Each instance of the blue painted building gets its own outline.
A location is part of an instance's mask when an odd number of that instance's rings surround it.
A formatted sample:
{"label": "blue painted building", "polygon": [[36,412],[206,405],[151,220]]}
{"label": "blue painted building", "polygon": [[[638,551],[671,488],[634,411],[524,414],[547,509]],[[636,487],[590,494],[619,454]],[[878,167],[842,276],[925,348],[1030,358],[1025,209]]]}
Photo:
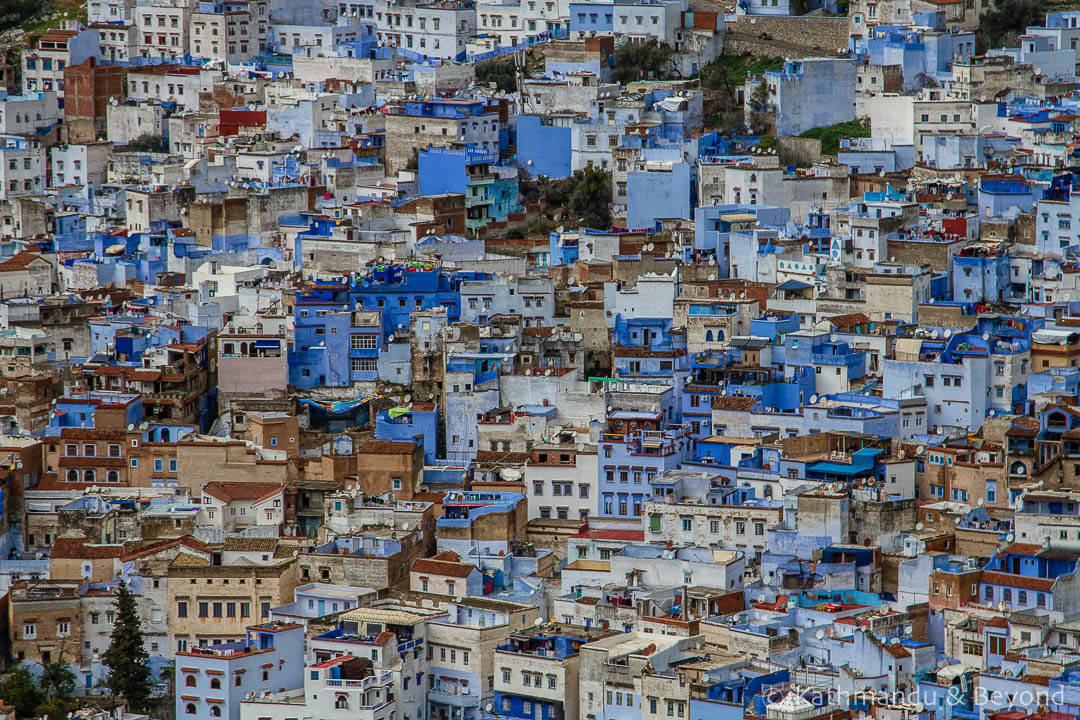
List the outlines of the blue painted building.
{"label": "blue painted building", "polygon": [[408,405],[408,411],[395,416],[389,411],[381,411],[376,415],[375,438],[382,440],[400,441],[421,439],[424,449],[425,463],[435,464],[438,447],[437,435],[438,423],[438,411],[435,405],[417,403]]}
{"label": "blue painted building", "polygon": [[410,313],[416,310],[446,309],[449,322],[456,322],[460,316],[460,281],[467,279],[484,279],[486,274],[467,272],[444,273],[435,264],[417,262],[403,265],[377,265],[369,267],[363,275],[350,276],[333,282],[319,281],[308,291],[297,296],[294,308],[295,333],[293,346],[289,352],[289,382],[304,389],[321,385],[342,386],[361,380],[377,380],[379,353],[391,334],[410,326]]}
{"label": "blue painted building", "polygon": [[608,414],[608,429],[601,437],[598,462],[599,482],[597,513],[598,517],[629,518],[640,516],[643,511],[644,502],[654,494],[652,484],[668,470],[677,469],[682,462],[691,456],[691,441],[686,426],[667,427],[661,414],[624,410],[615,410]]}
{"label": "blue painted building", "polygon": [[[850,58],[806,58],[798,60],[787,60],[781,70],[765,72],[763,81],[768,85],[768,105],[775,110],[777,135],[797,135],[812,128],[829,126],[855,119],[856,62]],[[829,98],[829,102],[822,102],[820,98]]]}
{"label": "blue painted building", "polygon": [[580,38],[597,35],[611,35],[614,28],[613,14],[614,6],[613,2],[571,2],[569,8],[570,21],[569,25],[572,38]]}
{"label": "blue painted building", "polygon": [[643,149],[634,161],[626,176],[627,216],[627,228],[654,228],[657,218],[673,218],[692,219],[694,203],[692,195],[691,167],[678,149],[658,149]]}
{"label": "blue painted building", "polygon": [[469,146],[452,148],[432,147],[419,151],[418,156],[419,191],[421,195],[463,194],[465,198],[467,228],[474,230],[492,221],[505,222],[509,215],[521,213],[522,208],[518,200],[518,173],[516,167],[498,164],[498,153],[478,151]]}
{"label": "blue painted building", "polygon": [[[499,717],[517,720],[564,720],[569,714],[563,699],[577,695],[568,688],[560,689],[559,684],[578,683],[578,656],[581,646],[588,642],[591,633],[584,628],[566,625],[548,627],[511,633],[506,642],[495,649],[494,663],[497,669],[508,666],[513,669],[495,671],[494,711]],[[535,687],[535,691],[516,689],[525,682],[527,677],[527,685]],[[573,710],[569,710],[570,717],[577,713]]]}
{"label": "blue painted building", "polygon": [[1011,251],[1004,245],[989,246],[983,245],[974,245],[963,249],[954,259],[951,271],[951,278],[954,298],[963,302],[985,303],[998,305],[1007,300],[1009,295]]}
{"label": "blue painted building", "polygon": [[517,146],[518,160],[531,175],[553,178],[566,178],[572,173],[572,157],[571,146],[573,117],[561,115],[540,116],[532,115],[522,115],[518,117],[517,132]]}

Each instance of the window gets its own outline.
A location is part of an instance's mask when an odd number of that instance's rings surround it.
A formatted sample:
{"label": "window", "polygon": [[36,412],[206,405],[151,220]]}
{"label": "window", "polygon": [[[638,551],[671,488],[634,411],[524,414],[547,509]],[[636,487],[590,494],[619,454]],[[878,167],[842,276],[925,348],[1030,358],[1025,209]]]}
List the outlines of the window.
{"label": "window", "polygon": [[36,623],[28,622],[24,624],[23,635],[23,639],[32,639],[36,638]]}
{"label": "window", "polygon": [[198,712],[194,703],[187,703],[185,707],[185,714],[194,715]]}
{"label": "window", "polygon": [[221,688],[221,681],[219,677],[213,677],[210,681],[210,688],[216,690]]}
{"label": "window", "polygon": [[682,518],[682,528],[683,532],[691,532],[693,523],[692,518]]}
{"label": "window", "polygon": [[187,675],[185,682],[186,687],[197,687],[197,679],[195,675]]}
{"label": "window", "polygon": [[188,605],[186,601],[181,601],[177,603],[177,616],[181,618],[186,618],[188,615]]}
{"label": "window", "polygon": [[69,621],[59,621],[57,624],[57,637],[66,637],[70,636],[70,626]]}

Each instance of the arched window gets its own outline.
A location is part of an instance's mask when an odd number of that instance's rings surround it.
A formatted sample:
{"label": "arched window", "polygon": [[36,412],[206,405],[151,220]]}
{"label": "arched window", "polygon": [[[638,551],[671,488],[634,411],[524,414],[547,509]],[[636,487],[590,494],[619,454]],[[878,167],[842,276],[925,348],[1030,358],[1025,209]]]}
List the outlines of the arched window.
{"label": "arched window", "polygon": [[210,688],[216,690],[221,688],[221,680],[217,677],[213,677],[210,682]]}
{"label": "arched window", "polygon": [[119,472],[116,470],[111,470],[107,472],[107,481],[110,483],[119,483]]}
{"label": "arched window", "polygon": [[343,695],[339,695],[336,700],[335,705],[335,709],[348,709],[348,701],[347,696]]}
{"label": "arched window", "polygon": [[229,355],[234,354],[234,346],[231,342],[229,343],[224,343],[223,348],[223,354]]}
{"label": "arched window", "polygon": [[705,341],[708,342],[713,342],[714,337],[713,332],[712,330],[707,330],[705,337]]}
{"label": "arched window", "polygon": [[185,707],[185,713],[189,715],[195,715],[197,711],[194,703],[188,703]]}
{"label": "arched window", "polygon": [[221,717],[221,707],[215,704],[211,706],[210,711],[210,717]]}
{"label": "arched window", "polygon": [[186,687],[197,687],[197,678],[193,675],[188,675],[186,678]]}
{"label": "arched window", "polygon": [[170,438],[170,431],[166,428],[161,429],[161,442],[169,442]]}
{"label": "arched window", "polygon": [[773,499],[773,489],[771,485],[766,485],[764,491],[764,495],[766,499]]}
{"label": "arched window", "polygon": [[1028,601],[1027,592],[1024,590],[1020,590],[1018,593],[1018,604],[1026,605]]}
{"label": "arched window", "polygon": [[84,482],[91,483],[95,482],[96,478],[96,472],[92,469],[88,469],[84,471]]}
{"label": "arched window", "polygon": [[234,681],[235,686],[240,687],[242,684],[242,677],[244,677],[240,674],[236,674],[235,677],[235,683]]}
{"label": "arched window", "polygon": [[72,482],[79,482],[79,476],[78,471],[74,469],[71,469],[67,472],[66,477],[67,481]]}

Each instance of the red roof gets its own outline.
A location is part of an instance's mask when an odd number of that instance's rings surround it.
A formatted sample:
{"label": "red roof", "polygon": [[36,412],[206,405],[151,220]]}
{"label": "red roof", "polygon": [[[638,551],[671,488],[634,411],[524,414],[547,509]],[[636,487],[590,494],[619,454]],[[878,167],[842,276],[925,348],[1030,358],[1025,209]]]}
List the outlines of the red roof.
{"label": "red roof", "polygon": [[277,483],[257,482],[211,482],[204,486],[203,493],[211,496],[223,502],[228,503],[234,500],[258,500],[273,494],[283,491],[285,486]]}
{"label": "red roof", "polygon": [[981,578],[982,582],[997,585],[1048,592],[1052,591],[1055,581],[1054,579],[1038,578],[993,571],[983,571]]}
{"label": "red roof", "polygon": [[7,272],[23,270],[32,262],[38,259],[42,259],[39,254],[34,253],[27,251],[23,251],[16,254],[9,259],[0,263],[0,272]]}
{"label": "red roof", "polygon": [[640,530],[607,530],[603,529],[591,530],[586,529],[584,532],[580,532],[572,536],[575,538],[586,538],[598,540],[608,540],[632,542],[639,542],[644,540],[644,531]]}
{"label": "red roof", "polygon": [[120,557],[123,551],[123,546],[118,544],[110,545],[91,545],[81,538],[61,538],[55,540],[51,548],[50,557],[54,559],[107,559]]}

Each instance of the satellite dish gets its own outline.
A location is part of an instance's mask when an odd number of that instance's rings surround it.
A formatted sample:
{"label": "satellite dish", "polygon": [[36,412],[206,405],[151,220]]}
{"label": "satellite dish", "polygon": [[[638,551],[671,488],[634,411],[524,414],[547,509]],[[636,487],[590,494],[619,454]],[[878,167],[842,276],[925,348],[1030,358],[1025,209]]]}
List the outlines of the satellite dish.
{"label": "satellite dish", "polygon": [[958,516],[959,517],[954,518],[954,524],[958,526],[962,522],[962,518]]}
{"label": "satellite dish", "polygon": [[571,286],[572,286],[576,283],[576,279],[572,276],[569,276],[567,280],[567,284]]}
{"label": "satellite dish", "polygon": [[947,328],[944,332],[944,337],[947,339],[951,337],[953,333],[952,329],[951,328]]}
{"label": "satellite dish", "polygon": [[757,600],[760,604],[766,601],[766,596],[764,593],[760,593]]}
{"label": "satellite dish", "polygon": [[904,632],[905,634],[910,636],[913,632],[913,625],[909,624],[904,626]]}
{"label": "satellite dish", "polygon": [[899,637],[893,637],[889,640],[891,645],[896,645],[900,644],[901,641]]}
{"label": "satellite dish", "polygon": [[1014,541],[1015,537],[1014,533],[1011,532],[1006,535],[1006,540],[1011,543]]}
{"label": "satellite dish", "polygon": [[984,333],[982,336],[982,337],[984,341],[988,341],[990,340],[990,336],[989,333]]}
{"label": "satellite dish", "polygon": [[395,335],[393,334],[391,334],[390,336],[389,334],[388,341],[391,343],[393,343],[395,339]]}
{"label": "satellite dish", "polygon": [[411,402],[412,398],[411,394],[406,394],[404,397],[404,401],[407,403]]}
{"label": "satellite dish", "polygon": [[818,400],[818,395],[814,394],[813,393],[810,397],[810,404],[817,404]]}
{"label": "satellite dish", "polygon": [[818,629],[815,634],[815,636],[818,640],[822,640],[825,636],[825,633],[823,629]]}
{"label": "satellite dish", "polygon": [[924,529],[924,525],[921,521],[915,525],[917,531],[921,531]]}
{"label": "satellite dish", "polygon": [[543,626],[544,622],[543,618],[539,617],[534,621],[534,626],[538,627]]}
{"label": "satellite dish", "polygon": [[924,446],[920,445],[919,444],[916,448],[916,453],[917,455],[921,455],[924,451],[925,450]]}
{"label": "satellite dish", "polygon": [[544,377],[552,375],[551,374],[551,369],[546,369],[544,373]]}
{"label": "satellite dish", "polygon": [[407,531],[409,530],[409,526],[408,522],[404,522],[403,524],[402,522],[402,529],[403,531]]}
{"label": "satellite dish", "polygon": [[980,497],[977,502],[978,506],[983,506],[985,501],[984,498]]}
{"label": "satellite dish", "polygon": [[933,339],[937,339],[939,334],[937,329],[935,329],[931,331],[931,338]]}
{"label": "satellite dish", "polygon": [[485,711],[490,712],[491,712],[493,708],[493,704],[489,702],[485,706]]}

